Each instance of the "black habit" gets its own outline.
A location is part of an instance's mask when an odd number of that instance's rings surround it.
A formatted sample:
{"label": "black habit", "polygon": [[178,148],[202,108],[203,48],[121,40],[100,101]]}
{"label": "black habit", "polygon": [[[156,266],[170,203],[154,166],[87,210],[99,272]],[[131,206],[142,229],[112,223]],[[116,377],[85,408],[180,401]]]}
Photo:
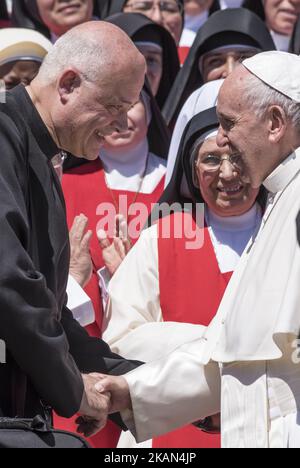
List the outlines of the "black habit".
{"label": "black habit", "polygon": [[7,95],[7,104],[0,104],[0,146],[1,150],[0,169],[0,231],[1,235],[0,252],[0,339],[7,343],[7,364],[0,364],[0,415],[15,417],[17,412],[13,395],[15,377],[20,375],[19,368],[27,378],[27,389],[24,416],[31,417],[42,412],[41,402],[50,406],[61,416],[70,417],[76,413],[80,407],[83,391],[82,373],[97,372],[123,374],[136,367],[138,363],[131,363],[113,354],[102,340],[89,337],[87,333],[73,318],[72,313],[66,308],[66,288],[69,266],[69,239],[65,213],[65,206],[60,183],[52,166],[51,159],[60,151],[56,146],[24,87],[20,85]]}
{"label": "black habit", "polygon": [[243,8],[236,8],[219,11],[213,14],[200,29],[192,46],[185,62],[175,81],[163,110],[163,114],[169,127],[173,128],[181,109],[186,101],[192,93],[203,85],[203,80],[199,68],[199,59],[205,54],[217,48],[226,46],[239,44],[256,48],[261,51],[275,50],[275,45],[271,36],[264,22],[255,14]]}

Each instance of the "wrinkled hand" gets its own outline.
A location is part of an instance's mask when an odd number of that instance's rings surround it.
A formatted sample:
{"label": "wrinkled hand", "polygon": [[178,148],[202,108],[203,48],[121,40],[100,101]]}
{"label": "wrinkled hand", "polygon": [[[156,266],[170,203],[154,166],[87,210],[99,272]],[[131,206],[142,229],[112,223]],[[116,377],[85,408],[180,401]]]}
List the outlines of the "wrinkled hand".
{"label": "wrinkled hand", "polygon": [[112,414],[123,411],[128,409],[131,410],[132,408],[132,404],[130,394],[129,386],[125,378],[121,376],[116,377],[98,374],[98,381],[95,386],[96,391],[102,394],[110,393],[110,404],[109,413]]}
{"label": "wrinkled hand", "polygon": [[113,239],[111,244],[108,238],[106,233],[103,229],[98,231],[97,235],[102,252],[103,258],[105,265],[109,272],[111,276],[113,276],[127,255],[131,248],[131,243],[128,237],[128,229],[127,224],[125,218],[121,215],[117,215],[115,219],[115,230]]}
{"label": "wrinkled hand", "polygon": [[79,412],[81,416],[75,421],[78,425],[77,432],[84,435],[86,437],[90,437],[94,435],[105,427],[107,422],[107,419],[111,405],[110,404],[110,394],[104,391],[101,393],[97,391],[95,387],[98,382],[102,379],[102,375],[98,374],[91,374],[87,375],[82,375],[84,386],[84,392],[81,405]]}
{"label": "wrinkled hand", "polygon": [[70,268],[70,274],[79,284],[83,288],[87,285],[91,278],[93,270],[93,266],[90,251],[90,244],[92,235],[92,231],[86,231],[88,220],[83,214],[75,218],[74,222],[69,234],[71,251]]}

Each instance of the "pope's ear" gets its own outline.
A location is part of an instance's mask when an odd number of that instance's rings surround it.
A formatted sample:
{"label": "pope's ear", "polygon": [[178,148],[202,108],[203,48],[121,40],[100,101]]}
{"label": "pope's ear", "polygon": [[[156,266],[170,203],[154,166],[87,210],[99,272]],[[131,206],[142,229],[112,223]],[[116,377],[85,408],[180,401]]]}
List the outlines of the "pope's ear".
{"label": "pope's ear", "polygon": [[285,133],[287,128],[288,122],[287,117],[283,109],[279,106],[274,105],[269,107],[268,112],[268,121],[269,139],[271,143],[277,143],[281,140]]}
{"label": "pope's ear", "polygon": [[70,96],[73,93],[81,86],[81,80],[80,76],[76,71],[72,70],[67,70],[60,76],[58,84],[58,90],[62,101],[65,103],[69,100]]}

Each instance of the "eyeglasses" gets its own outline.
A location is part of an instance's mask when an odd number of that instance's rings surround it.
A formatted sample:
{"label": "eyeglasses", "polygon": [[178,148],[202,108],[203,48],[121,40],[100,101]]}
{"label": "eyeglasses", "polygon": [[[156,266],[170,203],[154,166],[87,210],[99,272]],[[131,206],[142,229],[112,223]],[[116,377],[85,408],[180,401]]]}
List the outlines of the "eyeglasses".
{"label": "eyeglasses", "polygon": [[161,1],[157,3],[155,3],[152,1],[134,1],[136,2],[129,3],[125,6],[131,8],[133,11],[138,12],[148,12],[152,10],[156,7],[160,7],[159,8],[162,14],[169,15],[181,14],[183,11],[183,5],[174,1]]}
{"label": "eyeglasses", "polygon": [[201,165],[205,171],[210,172],[212,173],[217,172],[221,169],[222,163],[225,161],[229,161],[230,163],[233,167],[239,173],[243,171],[243,164],[241,156],[238,154],[234,154],[236,155],[226,156],[221,158],[217,156],[212,155],[208,155],[204,160],[200,161],[201,160],[195,161],[196,166]]}

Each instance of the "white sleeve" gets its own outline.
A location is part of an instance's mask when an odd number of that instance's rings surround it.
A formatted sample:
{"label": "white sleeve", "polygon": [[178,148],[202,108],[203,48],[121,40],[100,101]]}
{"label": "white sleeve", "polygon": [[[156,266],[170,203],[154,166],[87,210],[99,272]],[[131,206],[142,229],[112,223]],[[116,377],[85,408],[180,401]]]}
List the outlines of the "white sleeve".
{"label": "white sleeve", "polygon": [[139,442],[167,433],[176,429],[220,412],[221,406],[221,378],[219,365],[211,360],[207,365],[202,365],[201,354],[201,347],[206,344],[201,338],[179,348],[175,352],[161,360],[146,364],[124,376],[129,385],[133,408],[133,413],[128,411],[122,414],[125,423]]}
{"label": "white sleeve", "polygon": [[97,271],[99,282],[99,283],[101,294],[103,309],[104,310],[106,310],[109,298],[108,289],[111,279],[112,278],[106,266]]}
{"label": "white sleeve", "polygon": [[160,305],[158,262],[157,235],[157,226],[154,226],[144,232],[136,245],[128,255],[112,279],[109,286],[109,302],[105,313],[104,322],[103,338],[110,346],[112,351],[127,358],[148,362],[158,359],[174,350],[179,346],[202,335],[205,328],[199,325],[186,324],[173,322],[163,322],[162,313]]}
{"label": "white sleeve", "polygon": [[95,322],[95,314],[92,302],[89,297],[77,282],[70,274],[68,280],[67,289],[68,301],[67,306],[72,312],[75,319],[84,327],[91,324]]}

